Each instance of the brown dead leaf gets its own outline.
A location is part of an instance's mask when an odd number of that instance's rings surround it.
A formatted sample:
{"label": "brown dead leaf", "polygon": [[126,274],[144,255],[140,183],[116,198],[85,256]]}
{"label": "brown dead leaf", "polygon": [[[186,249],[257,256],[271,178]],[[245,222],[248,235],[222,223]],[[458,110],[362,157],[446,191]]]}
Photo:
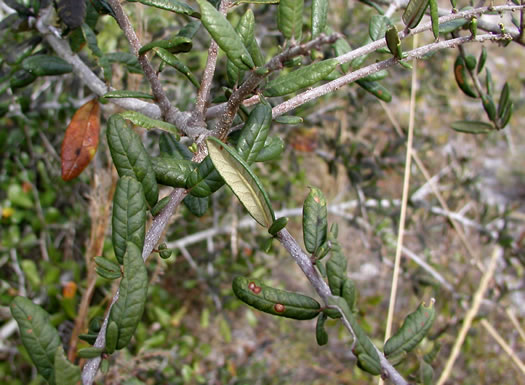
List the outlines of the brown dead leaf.
{"label": "brown dead leaf", "polygon": [[62,176],[63,180],[68,181],[78,176],[88,165],[94,156],[98,147],[100,126],[100,108],[97,99],[95,98],[80,107],[75,113],[70,123],[67,127],[61,150]]}

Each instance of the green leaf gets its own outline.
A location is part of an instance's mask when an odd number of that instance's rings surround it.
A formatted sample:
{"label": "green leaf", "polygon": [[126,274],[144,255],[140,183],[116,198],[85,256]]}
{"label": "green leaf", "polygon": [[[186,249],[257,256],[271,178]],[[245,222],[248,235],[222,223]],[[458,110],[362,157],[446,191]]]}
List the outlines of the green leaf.
{"label": "green leaf", "polygon": [[280,124],[298,124],[303,123],[303,118],[298,116],[284,115],[276,118],[275,121]]}
{"label": "green leaf", "polygon": [[159,138],[159,146],[161,154],[165,154],[170,156],[176,159],[187,160],[192,160],[193,155],[186,146],[178,141],[171,135],[166,133],[162,133]]}
{"label": "green leaf", "polygon": [[339,296],[343,296],[343,284],[347,278],[346,276],[347,264],[347,259],[343,253],[341,247],[337,241],[331,240],[332,243],[331,248],[331,256],[326,264],[326,268],[329,286],[333,295]]}
{"label": "green leaf", "polygon": [[183,62],[179,61],[177,57],[169,52],[169,51],[163,48],[158,47],[153,49],[156,54],[166,63],[174,68],[186,77],[196,88],[200,88],[200,83],[196,77],[191,71]]}
{"label": "green leaf", "polygon": [[284,144],[283,140],[279,137],[268,137],[265,142],[264,146],[260,152],[254,162],[265,162],[278,159],[281,155],[284,149]]}
{"label": "green leaf", "polygon": [[477,73],[479,74],[483,69],[487,60],[488,52],[485,46],[483,46],[479,57],[477,69]]}
{"label": "green leaf", "polygon": [[146,199],[152,208],[158,200],[158,188],[154,173],[149,156],[145,149],[139,136],[129,127],[121,116],[117,115],[113,115],[108,119],[107,137],[110,150],[114,163],[120,176],[131,176],[138,180],[142,185]]}
{"label": "green leaf", "polygon": [[504,86],[503,86],[501,91],[500,96],[498,103],[497,114],[500,119],[503,118],[504,113],[505,111],[508,107],[510,100],[510,90],[508,82],[505,82]]}
{"label": "green leaf", "polygon": [[55,385],[81,385],[81,373],[80,368],[72,363],[65,357],[64,352],[62,346],[59,346],[56,350],[54,361],[55,375]]}
{"label": "green leaf", "polygon": [[120,271],[111,271],[106,269],[99,266],[95,267],[95,272],[101,277],[108,280],[113,280],[121,278],[122,275]]}
{"label": "green leaf", "polygon": [[35,55],[25,58],[22,62],[22,68],[30,73],[35,76],[49,76],[66,74],[71,72],[73,68],[69,63],[62,59],[56,56],[42,55]]}
{"label": "green leaf", "polygon": [[22,342],[38,371],[50,384],[54,384],[54,365],[55,353],[60,344],[60,339],[57,331],[51,324],[49,318],[49,314],[39,306],[35,304],[27,298],[18,296],[12,302],[10,306],[12,314],[18,325]]}
{"label": "green leaf", "polygon": [[123,176],[118,181],[113,199],[112,232],[112,240],[116,258],[122,264],[128,242],[133,242],[141,251],[144,245],[146,221],[146,203],[142,186],[135,178],[127,176]]}
{"label": "green leaf", "polygon": [[158,215],[162,210],[169,202],[170,200],[170,196],[166,196],[158,201],[154,207],[152,207],[150,211],[151,213],[154,217]]}
{"label": "green leaf", "polygon": [[312,38],[314,38],[325,32],[327,18],[328,8],[328,0],[312,0],[312,14],[311,18],[312,34]]}
{"label": "green leaf", "polygon": [[176,35],[171,38],[164,40],[157,40],[146,44],[139,49],[139,55],[142,55],[155,48],[162,48],[167,50],[171,53],[189,52],[192,48],[192,39],[184,36]]}
{"label": "green leaf", "polygon": [[276,219],[269,228],[268,231],[270,234],[274,236],[286,226],[288,222],[288,217],[282,217],[277,219]]}
{"label": "green leaf", "polygon": [[155,97],[153,95],[138,91],[124,90],[116,90],[114,91],[110,91],[103,95],[103,98],[131,98],[150,99],[154,99]]}
{"label": "green leaf", "polygon": [[351,326],[356,338],[354,352],[358,359],[358,363],[359,367],[374,375],[378,375],[381,374],[381,366],[378,352],[364,331],[358,323],[345,300],[343,298],[333,296],[327,299],[327,305],[336,306],[342,311],[344,317]]}
{"label": "green leaf", "polygon": [[261,311],[274,315],[301,320],[311,319],[320,314],[320,304],[314,299],[304,295],[277,289],[264,285],[261,281],[238,276],[234,278],[232,287],[235,294],[238,298],[247,304]]}
{"label": "green leaf", "polygon": [[321,346],[326,345],[328,342],[328,335],[324,327],[325,323],[325,322],[328,317],[325,313],[321,313],[319,317],[317,318],[316,329],[316,340],[318,345]]}
{"label": "green leaf", "polygon": [[371,38],[375,41],[384,38],[387,30],[392,26],[392,22],[390,20],[387,16],[377,15],[372,15],[369,26],[369,34]]}
{"label": "green leaf", "polygon": [[224,185],[224,180],[216,169],[212,161],[208,155],[189,175],[186,181],[186,187],[190,190],[189,193],[194,196],[203,198],[207,197]]}
{"label": "green leaf", "polygon": [[124,276],[121,281],[119,287],[120,293],[118,299],[112,307],[109,318],[109,322],[113,321],[118,325],[119,334],[116,349],[122,349],[128,345],[142,316],[147,296],[148,280],[147,271],[140,251],[135,244],[128,242],[126,254],[124,256]]}
{"label": "green leaf", "polygon": [[325,242],[327,234],[327,203],[322,191],[312,186],[311,189],[307,197],[304,202],[303,209],[303,235],[305,247],[308,252],[313,253]]}
{"label": "green leaf", "polygon": [[225,52],[229,60],[235,64],[240,69],[253,69],[255,65],[250,54],[243,43],[241,37],[237,34],[232,26],[223,14],[216,10],[214,6],[205,0],[196,0],[201,9],[201,22],[221,49]]}
{"label": "green leaf", "polygon": [[188,160],[178,159],[164,155],[165,156],[151,158],[152,166],[158,183],[168,186],[184,188],[186,187],[186,181],[191,173],[198,167],[195,163]]}
{"label": "green leaf", "polygon": [[178,31],[177,36],[187,37],[188,38],[192,39],[200,28],[201,24],[201,22],[197,20],[194,20],[188,23]]}
{"label": "green leaf", "polygon": [[402,351],[409,352],[420,343],[422,339],[426,336],[432,325],[436,314],[434,306],[434,300],[432,299],[428,308],[423,302],[414,312],[409,314],[405,319],[401,328],[384,344],[384,352],[386,356],[394,355]]}
{"label": "green leaf", "polygon": [[234,150],[214,137],[207,138],[207,144],[210,157],[217,170],[231,189],[253,218],[261,225],[267,228],[271,226],[275,219],[273,211],[267,195],[263,188],[261,183],[249,167],[249,166]]}
{"label": "green leaf", "polygon": [[103,56],[103,54],[98,45],[97,42],[96,36],[92,29],[89,26],[89,25],[84,22],[81,27],[84,38],[87,43],[89,48],[95,56],[99,57],[99,58]]}
{"label": "green leaf", "polygon": [[109,271],[117,273],[121,273],[120,265],[103,257],[99,256],[95,258],[95,263],[97,266]]}
{"label": "green leaf", "polygon": [[236,148],[239,155],[242,158],[249,164],[253,163],[264,146],[266,140],[269,132],[272,118],[272,109],[270,106],[261,103],[254,108],[250,114],[241,132]]}
{"label": "green leaf", "polygon": [[427,363],[428,362],[422,361],[420,363],[419,374],[419,378],[420,382],[424,385],[433,385],[434,383],[433,379],[434,377],[434,372],[432,366]]}
{"label": "green leaf", "polygon": [[328,59],[323,61],[311,64],[289,73],[280,76],[267,83],[263,91],[264,96],[272,97],[277,96],[283,96],[311,86],[325,78],[337,67],[338,63],[336,59]]}
{"label": "green leaf", "polygon": [[429,0],[410,0],[407,6],[405,11],[402,16],[402,19],[406,26],[411,29],[417,26],[421,20],[429,4]]}
{"label": "green leaf", "polygon": [[106,351],[108,354],[112,354],[115,350],[116,349],[119,336],[119,331],[117,323],[113,321],[109,322],[106,331]]}
{"label": "green leaf", "polygon": [[401,43],[398,34],[397,28],[395,26],[391,26],[386,32],[385,38],[386,38],[387,45],[390,51],[394,57],[398,59],[402,59],[403,55],[402,54]]}
{"label": "green leaf", "polygon": [[[351,51],[351,47],[347,40],[343,38],[339,38],[333,45],[333,47],[335,51],[336,56],[340,56],[347,53]],[[341,68],[345,74],[347,72],[350,66],[350,63],[343,63],[345,64],[341,64]]]}
{"label": "green leaf", "polygon": [[77,354],[79,358],[84,358],[88,359],[93,358],[100,357],[104,351],[104,348],[94,347],[90,347],[88,348],[84,348],[79,350]]}
{"label": "green leaf", "polygon": [[437,0],[429,0],[430,6],[430,11],[432,27],[433,34],[436,41],[439,37],[439,21],[438,4]]}
{"label": "green leaf", "polygon": [[208,209],[209,205],[209,197],[197,197],[189,195],[184,198],[183,202],[190,212],[198,217],[200,217],[204,215]]}
{"label": "green leaf", "polygon": [[459,19],[452,20],[448,22],[442,23],[444,24],[439,25],[439,33],[446,34],[446,33],[450,33],[464,26],[468,22],[467,20],[463,18],[459,18]]}
{"label": "green leaf", "polygon": [[125,111],[119,114],[125,119],[130,121],[137,126],[142,127],[148,129],[159,129],[175,135],[178,138],[179,134],[177,127],[169,123],[151,118],[145,115],[135,111]]}
{"label": "green leaf", "polygon": [[[244,45],[248,50],[251,53],[248,47],[254,44],[258,47],[255,38],[255,19],[252,11],[249,8],[245,13],[240,19],[235,29],[235,30],[241,38]],[[227,66],[227,73],[229,81],[232,86],[238,83],[241,83],[244,72],[239,69],[232,61],[228,61]],[[256,65],[255,58],[251,57]],[[257,59],[261,59],[258,56]]]}
{"label": "green leaf", "polygon": [[281,1],[279,0],[236,0],[232,3],[235,5],[240,4],[277,4]]}
{"label": "green leaf", "polygon": [[130,53],[126,52],[115,52],[113,53],[109,53],[104,55],[105,60],[110,64],[115,63],[124,64],[128,70],[132,73],[143,74],[142,68],[136,56]]}
{"label": "green leaf", "polygon": [[357,308],[357,290],[353,281],[349,278],[345,278],[342,285],[341,290],[341,295],[347,303],[349,308],[353,313],[357,313],[358,309]]}
{"label": "green leaf", "polygon": [[127,0],[130,1],[137,1],[148,6],[150,6],[169,11],[179,14],[187,15],[193,17],[199,18],[201,14],[188,5],[180,1],[176,0]]}
{"label": "green leaf", "polygon": [[304,4],[304,0],[281,0],[278,5],[277,20],[278,28],[286,39],[292,39],[297,41],[301,39],[302,31],[302,27]]}
{"label": "green leaf", "polygon": [[455,62],[454,67],[454,72],[456,81],[460,89],[468,96],[473,98],[477,98],[477,94],[467,80],[468,75],[467,73],[466,64],[462,56],[458,55]]}
{"label": "green leaf", "polygon": [[457,121],[452,123],[451,127],[456,131],[464,133],[475,134],[485,134],[490,132],[494,130],[493,125],[480,121]]}
{"label": "green leaf", "polygon": [[378,98],[383,101],[388,102],[392,101],[392,96],[388,90],[378,82],[372,82],[360,79],[355,82],[364,89]]}

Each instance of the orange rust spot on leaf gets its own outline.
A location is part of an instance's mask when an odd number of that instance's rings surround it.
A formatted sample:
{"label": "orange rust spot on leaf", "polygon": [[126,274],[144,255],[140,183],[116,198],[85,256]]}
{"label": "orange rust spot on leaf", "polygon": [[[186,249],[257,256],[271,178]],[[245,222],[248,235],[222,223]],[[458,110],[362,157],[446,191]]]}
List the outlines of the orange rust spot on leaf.
{"label": "orange rust spot on leaf", "polygon": [[32,332],[32,329],[28,329],[27,332],[29,334],[33,333]]}
{"label": "orange rust spot on leaf", "polygon": [[316,203],[320,203],[320,198],[318,196],[314,196],[314,198],[313,198]]}
{"label": "orange rust spot on leaf", "polygon": [[281,313],[285,311],[285,306],[282,304],[275,304],[274,306],[274,310],[279,313]]}
{"label": "orange rust spot on leaf", "polygon": [[455,67],[455,73],[456,79],[458,83],[463,84],[465,83],[465,79],[463,77],[463,68],[464,68],[462,64],[460,64]]}
{"label": "orange rust spot on leaf", "polygon": [[257,285],[253,282],[250,282],[248,286],[249,289],[253,291],[253,290],[256,286]]}
{"label": "orange rust spot on leaf", "polygon": [[29,314],[27,318],[30,322],[32,320],[32,316],[30,315]]}
{"label": "orange rust spot on leaf", "polygon": [[257,286],[252,290],[255,294],[259,294],[262,290],[262,288]]}
{"label": "orange rust spot on leaf", "polygon": [[74,297],[76,293],[77,288],[77,284],[75,282],[71,281],[70,281],[66,283],[63,289],[63,296],[65,299],[69,299]]}

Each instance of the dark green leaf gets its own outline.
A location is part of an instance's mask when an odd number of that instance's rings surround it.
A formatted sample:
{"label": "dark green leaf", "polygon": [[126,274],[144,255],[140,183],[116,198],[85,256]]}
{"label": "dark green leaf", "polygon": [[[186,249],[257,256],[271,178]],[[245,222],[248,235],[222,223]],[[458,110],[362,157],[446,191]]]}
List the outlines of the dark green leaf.
{"label": "dark green leaf", "polygon": [[316,340],[319,346],[327,345],[328,341],[328,335],[324,327],[327,316],[325,313],[321,313],[319,317],[317,318],[316,329]]}
{"label": "dark green leaf", "polygon": [[84,358],[88,359],[93,358],[100,357],[104,351],[104,348],[94,347],[90,347],[88,348],[84,348],[79,350],[77,354],[79,358]]}
{"label": "dark green leaf", "polygon": [[59,346],[56,350],[54,361],[55,375],[55,385],[80,385],[81,383],[80,368],[72,363],[65,357],[64,352],[62,346]]}
{"label": "dark green leaf", "polygon": [[247,50],[241,39],[224,15],[215,9],[215,7],[205,0],[196,0],[200,7],[202,16],[201,19],[202,23],[221,49],[225,52],[229,60],[235,64],[240,69],[253,69],[255,65],[250,54]]}
{"label": "dark green leaf", "polygon": [[[351,51],[351,47],[347,40],[343,38],[339,38],[333,45],[333,47],[335,51],[336,56],[340,56],[347,53]],[[342,71],[345,73],[347,72],[350,66],[350,63],[345,63],[341,64],[341,66]]]}
{"label": "dark green leaf", "polygon": [[252,171],[247,163],[237,154],[235,150],[213,137],[209,137],[207,140],[209,155],[218,172],[253,218],[261,225],[267,228],[271,226],[275,219],[273,211],[268,197],[259,180]]}
{"label": "dark green leaf", "polygon": [[56,9],[57,7],[57,12],[61,20],[68,28],[73,29],[80,27],[86,15],[86,2],[82,1],[72,0],[57,0]]}
{"label": "dark green leaf", "polygon": [[49,314],[39,306],[35,304],[27,298],[18,296],[13,300],[10,307],[13,318],[17,321],[22,342],[38,371],[50,384],[54,384],[54,365],[55,353],[60,344],[60,339],[57,331],[51,324],[49,320]]}
{"label": "dark green leaf", "polygon": [[177,159],[173,157],[164,155],[165,156],[151,158],[152,166],[158,183],[169,186],[184,188],[186,187],[186,181],[192,172],[198,167],[195,163],[188,160],[181,159]]}
{"label": "dark green leaf", "polygon": [[439,25],[439,33],[446,34],[446,33],[450,33],[464,26],[468,21],[464,18],[460,18],[460,19],[451,20],[451,21],[443,23],[444,24]]}
{"label": "dark green leaf", "polygon": [[158,201],[156,205],[150,210],[152,215],[156,217],[169,202],[170,200],[170,196],[166,196]]}
{"label": "dark green leaf", "polygon": [[325,78],[337,67],[338,63],[336,59],[328,59],[323,61],[311,64],[307,66],[298,69],[294,71],[280,76],[272,80],[264,87],[263,94],[270,97],[277,96],[283,96],[311,86]]}
{"label": "dark green leaf", "polygon": [[371,82],[361,79],[360,79],[355,82],[364,89],[372,94],[378,98],[388,103],[392,100],[392,96],[388,90],[378,82]]}
{"label": "dark green leaf", "polygon": [[264,146],[266,140],[269,132],[272,118],[272,110],[270,106],[260,103],[252,111],[241,132],[236,148],[239,155],[242,158],[249,164],[253,163]]}
{"label": "dark green leaf", "polygon": [[460,89],[468,96],[475,98],[477,98],[477,94],[469,83],[467,79],[468,74],[467,73],[466,64],[462,56],[458,55],[455,62],[454,67],[454,72],[456,81]]}
{"label": "dark green leaf", "polygon": [[235,277],[233,283],[233,291],[238,298],[249,305],[261,311],[274,315],[301,320],[311,319],[320,314],[320,306],[318,302],[312,298],[304,295],[277,289],[264,285],[261,281],[254,279],[250,279],[243,277]]}
{"label": "dark green leaf", "polygon": [[69,63],[62,59],[56,56],[42,55],[36,55],[25,58],[22,63],[22,68],[27,71],[36,76],[45,76],[60,75],[71,72],[73,68]]}
{"label": "dark green leaf", "polygon": [[433,367],[424,361],[420,362],[419,374],[419,378],[420,382],[424,385],[432,385],[434,384],[433,380],[434,374]]}
{"label": "dark green leaf", "polygon": [[286,226],[288,222],[288,217],[281,217],[274,221],[268,230],[269,233],[274,236]]}
{"label": "dark green leaf", "polygon": [[187,188],[190,189],[190,194],[197,197],[207,197],[224,185],[224,181],[220,174],[217,171],[212,161],[208,155],[189,175],[186,181]]}
{"label": "dark green leaf", "polygon": [[326,200],[321,190],[314,187],[313,186],[304,202],[303,209],[303,236],[306,250],[311,253],[314,253],[321,244],[325,242],[327,233],[327,207]]}
{"label": "dark green leaf", "polygon": [[124,276],[121,281],[119,287],[120,293],[118,299],[112,307],[109,318],[109,322],[113,321],[117,324],[119,333],[116,349],[122,349],[128,345],[142,316],[147,296],[148,280],[147,271],[140,250],[132,243],[128,241],[126,254],[124,256]]}
{"label": "dark green leaf", "polygon": [[391,26],[386,32],[385,36],[388,48],[394,57],[398,59],[402,59],[403,55],[402,54],[400,38],[399,38],[397,29],[395,26]]}
{"label": "dark green leaf", "polygon": [[158,200],[158,188],[149,156],[144,147],[138,135],[129,127],[121,116],[117,115],[112,115],[108,121],[107,136],[109,148],[115,165],[120,176],[131,176],[138,180],[142,185],[146,199],[152,208]]}
{"label": "dark green leaf", "polygon": [[117,348],[117,344],[119,337],[119,329],[117,323],[114,321],[110,321],[112,322],[108,322],[108,325],[106,331],[106,351],[108,354],[112,354],[115,350]]}
{"label": "dark green leaf", "polygon": [[277,137],[268,137],[265,142],[264,146],[260,152],[254,162],[265,162],[277,159],[280,157],[284,149],[284,143],[281,138]]}
{"label": "dark green leaf", "polygon": [[349,308],[353,313],[357,313],[357,290],[353,281],[349,278],[344,278],[341,290],[341,295],[347,303]]}
{"label": "dark green leaf", "polygon": [[171,54],[168,50],[161,48],[153,48],[154,52],[166,63],[174,68],[186,77],[196,88],[200,88],[200,83],[196,77],[191,71],[183,62],[179,61],[175,55]]}
{"label": "dark green leaf", "polygon": [[369,26],[369,34],[372,40],[376,41],[385,37],[386,32],[392,25],[391,21],[387,16],[377,15],[372,15]]}
{"label": "dark green leaf", "polygon": [[104,59],[105,58],[109,64],[114,63],[118,63],[126,65],[127,69],[132,73],[136,73],[140,74],[143,73],[142,68],[136,56],[130,53],[126,52],[115,52],[113,53],[109,53],[104,55]]}
{"label": "dark green leaf", "polygon": [[331,240],[332,243],[331,248],[331,256],[326,264],[326,268],[329,286],[333,295],[338,296],[342,296],[343,292],[343,284],[347,278],[346,276],[347,264],[347,259],[343,253],[339,244],[335,240]]}
{"label": "dark green leaf", "polygon": [[297,41],[301,39],[302,31],[303,14],[304,6],[304,0],[281,0],[278,5],[277,20],[278,28],[286,39],[292,39]]}
{"label": "dark green leaf", "polygon": [[167,50],[171,53],[189,52],[192,48],[192,39],[184,36],[177,35],[169,39],[153,41],[141,47],[139,51],[139,55],[142,55],[155,48],[162,48]]}
{"label": "dark green leaf", "polygon": [[97,39],[95,34],[88,24],[84,23],[82,25],[82,31],[84,38],[87,43],[89,48],[95,56],[99,57],[99,58],[103,56],[103,54],[99,47],[97,43]]}
{"label": "dark green leaf", "polygon": [[190,212],[194,215],[199,217],[203,216],[208,209],[209,205],[209,197],[197,197],[189,195],[184,198],[183,202]]}
{"label": "dark green leaf", "polygon": [[178,141],[171,135],[166,133],[162,133],[159,138],[159,146],[161,154],[165,154],[170,156],[176,159],[187,160],[192,160],[193,155],[186,146]]}
{"label": "dark green leaf", "polygon": [[429,0],[410,0],[407,6],[405,11],[402,16],[403,21],[407,27],[411,29],[417,26],[421,20],[429,4]]}
{"label": "dark green leaf", "polygon": [[122,265],[124,255],[126,252],[127,242],[133,242],[141,251],[144,245],[146,221],[146,202],[144,196],[142,185],[134,178],[129,176],[123,176],[118,181],[113,200],[112,230],[112,240],[116,258]]}
{"label": "dark green leaf", "polygon": [[29,72],[25,70],[22,69],[17,71],[13,74],[9,80],[9,83],[10,87],[15,88],[22,88],[32,83],[36,78],[36,76]]}
{"label": "dark green leaf", "polygon": [[422,303],[417,310],[407,316],[404,321],[402,327],[384,344],[384,352],[386,356],[394,355],[402,351],[409,352],[416,346],[417,346],[426,335],[430,329],[434,320],[435,316],[434,300],[431,300],[430,305],[427,307]]}
{"label": "dark green leaf", "polygon": [[131,1],[137,1],[143,4],[170,11],[175,13],[187,15],[193,17],[199,18],[200,14],[188,5],[180,1],[176,0],[128,0]]}
{"label": "dark green leaf", "polygon": [[430,6],[430,11],[432,27],[433,34],[436,41],[439,37],[439,19],[438,4],[437,0],[429,0]]}
{"label": "dark green leaf", "polygon": [[497,114],[500,119],[503,118],[504,113],[507,108],[509,104],[510,98],[510,90],[508,82],[505,82],[504,86],[503,86],[501,91],[500,96],[498,103]]}

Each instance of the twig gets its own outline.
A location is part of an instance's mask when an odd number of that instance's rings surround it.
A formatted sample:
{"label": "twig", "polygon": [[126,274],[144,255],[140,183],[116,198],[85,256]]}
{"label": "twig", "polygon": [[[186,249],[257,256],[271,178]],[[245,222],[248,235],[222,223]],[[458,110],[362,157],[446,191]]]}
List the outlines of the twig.
{"label": "twig", "polygon": [[[146,235],[145,242],[142,253],[142,256],[145,262],[160,239],[171,217],[178,206],[186,195],[186,190],[177,188],[170,195],[170,199],[168,203],[163,209],[160,214],[155,217],[149,230]],[[101,362],[101,357],[97,357],[87,361],[82,371],[82,381],[83,385],[91,385],[93,382]],[[105,347],[105,334],[109,317],[110,310],[113,305],[119,298],[119,291],[117,290],[108,309],[102,326],[95,342],[94,347]]]}
{"label": "twig", "polygon": [[[370,65],[322,85],[302,93],[274,107],[272,111],[274,118],[294,109],[310,101],[337,90],[345,85],[384,69],[394,66],[398,63],[397,59],[391,58],[386,60]],[[472,38],[471,36],[458,38],[429,44],[408,52],[405,60],[420,59],[429,53],[442,49],[453,48],[459,45],[468,43],[490,41],[507,40],[509,36],[500,34],[485,34]]]}
{"label": "twig", "polygon": [[482,319],[480,323],[489,333],[513,361],[521,372],[522,375],[525,375],[525,366],[523,363],[513,350],[505,341],[501,336],[494,328],[486,319]]}
{"label": "twig", "polygon": [[481,280],[479,287],[475,294],[470,308],[466,314],[460,331],[452,349],[452,351],[447,361],[444,369],[436,385],[442,385],[446,382],[450,375],[454,364],[460,352],[461,347],[470,328],[474,318],[478,312],[480,306],[486,290],[495,270],[498,258],[502,256],[503,250],[498,245],[494,249],[487,269]]}
{"label": "twig", "polygon": [[[295,240],[287,230],[283,229],[277,233],[276,237],[296,262],[318,294],[324,301],[326,305],[332,296],[330,290],[326,282],[322,279],[313,265],[309,256],[305,254]],[[389,362],[382,353],[376,348],[379,357],[383,373],[391,382],[397,385],[409,385],[406,381]],[[343,312],[339,309],[338,309],[342,315],[343,323],[352,335],[355,335],[350,323]]]}
{"label": "twig", "polygon": [[333,34],[329,36],[322,34],[320,36],[304,44],[293,46],[271,59],[265,66],[267,72],[263,74],[252,71],[248,77],[239,88],[232,93],[222,112],[214,130],[214,135],[221,139],[227,134],[239,107],[246,97],[256,89],[256,88],[269,73],[282,68],[284,62],[301,55],[307,55],[314,49],[326,44],[330,44],[336,41],[341,36],[338,34]]}
{"label": "twig", "polygon": [[130,45],[132,52],[137,56],[145,75],[151,86],[153,94],[165,120],[176,125],[185,125],[185,120],[178,109],[172,105],[164,91],[156,73],[145,54],[140,55],[139,52],[141,44],[129,19],[122,9],[119,0],[108,0],[115,14],[117,22],[124,33]]}
{"label": "twig", "polygon": [[[392,282],[385,334],[385,341],[389,339],[391,334],[396,299],[402,249],[405,225],[406,211],[407,207],[410,183],[413,137],[415,118],[415,98],[417,90],[417,61],[414,59],[412,74],[410,102],[410,111],[408,133],[403,188],[399,227],[394,264],[394,268]],[[417,46],[418,40],[416,35],[413,42],[414,46]]]}

